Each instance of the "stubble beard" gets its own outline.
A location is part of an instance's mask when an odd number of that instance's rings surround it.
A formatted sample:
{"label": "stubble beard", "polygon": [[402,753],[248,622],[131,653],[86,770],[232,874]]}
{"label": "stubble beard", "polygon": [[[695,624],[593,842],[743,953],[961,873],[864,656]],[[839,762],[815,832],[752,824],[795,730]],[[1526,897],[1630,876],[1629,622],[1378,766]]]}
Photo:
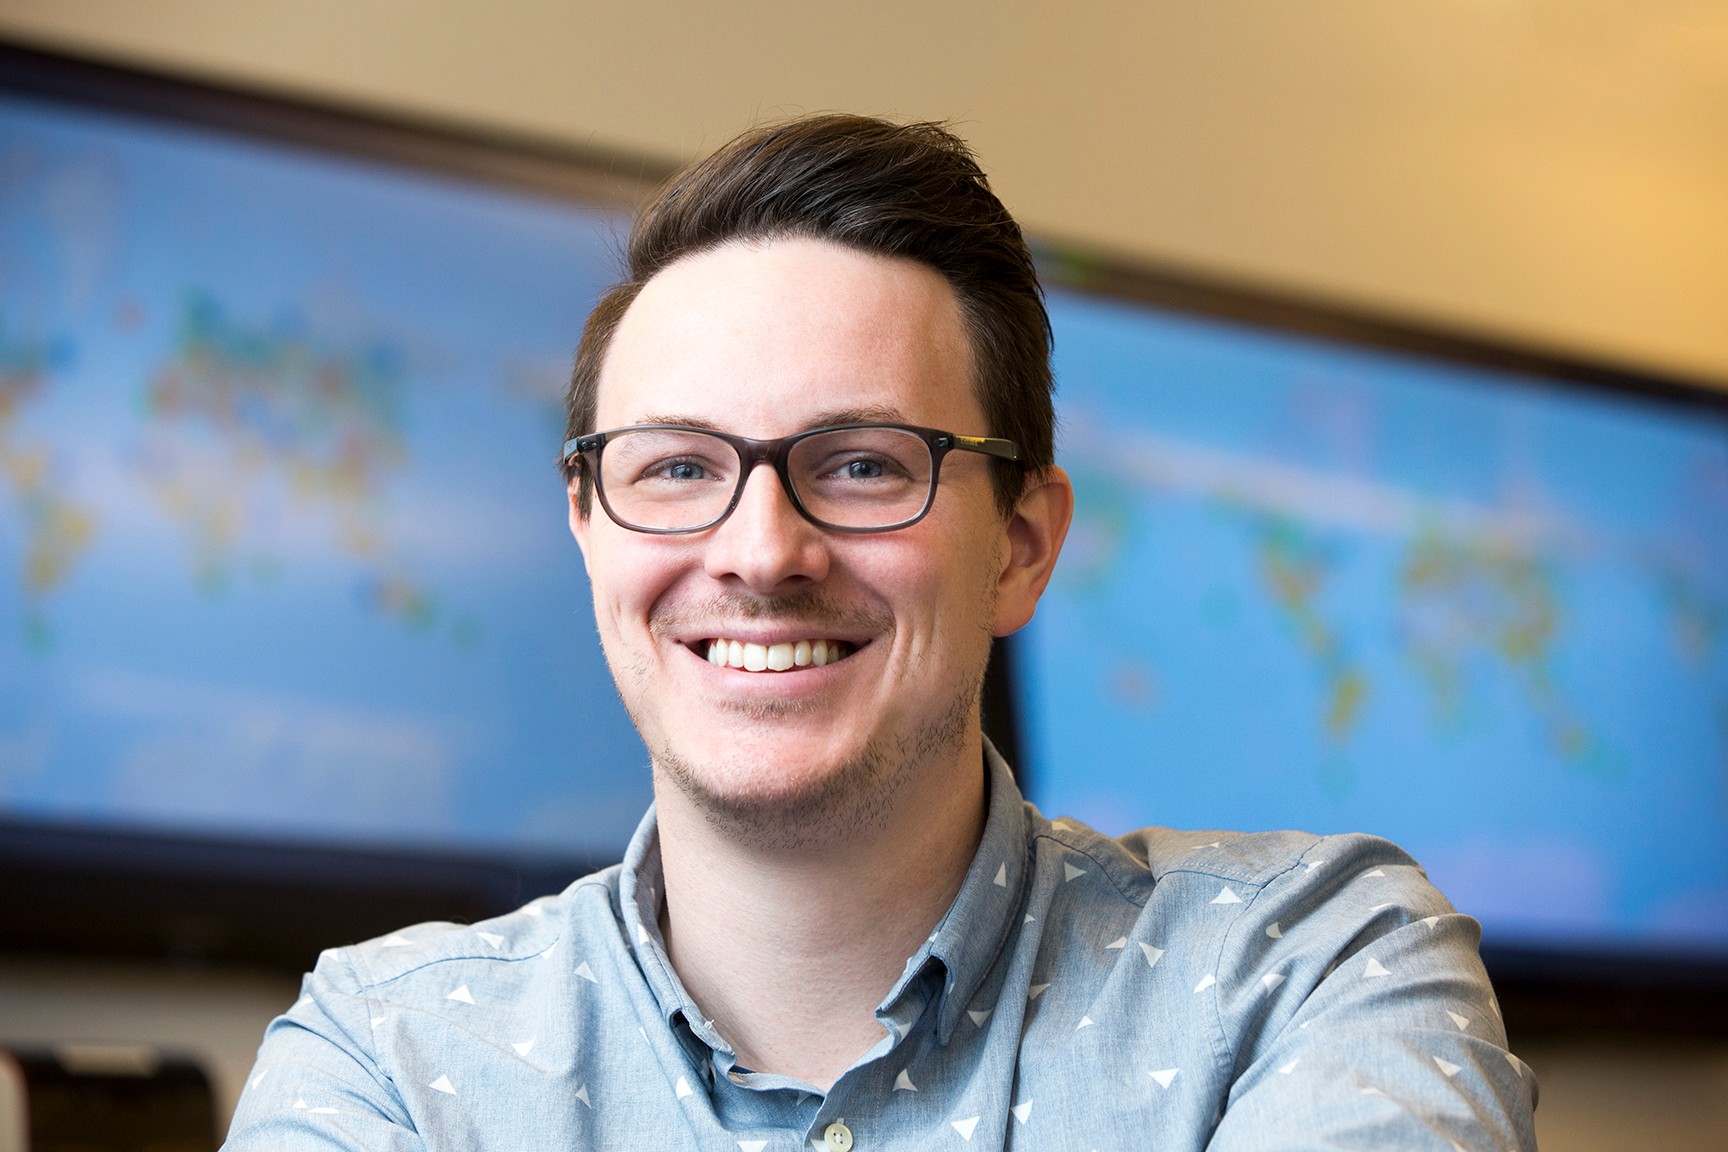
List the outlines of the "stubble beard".
{"label": "stubble beard", "polygon": [[[944,706],[911,731],[877,733],[858,752],[825,771],[812,773],[799,785],[766,793],[752,789],[721,790],[714,783],[728,775],[683,756],[663,738],[648,748],[655,770],[693,804],[716,830],[735,842],[761,851],[793,851],[865,837],[888,826],[911,783],[929,765],[958,752],[976,722],[988,654],[987,631],[984,653]],[[730,605],[736,614],[761,618],[834,621],[847,616],[813,597],[743,609]],[[748,722],[767,726],[814,713],[821,706],[802,701],[729,703],[726,709]]]}

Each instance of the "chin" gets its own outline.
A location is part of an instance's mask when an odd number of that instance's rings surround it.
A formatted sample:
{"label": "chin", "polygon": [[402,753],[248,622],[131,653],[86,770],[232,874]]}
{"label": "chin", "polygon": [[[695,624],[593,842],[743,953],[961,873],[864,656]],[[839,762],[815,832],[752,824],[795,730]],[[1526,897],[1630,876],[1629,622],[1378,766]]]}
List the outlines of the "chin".
{"label": "chin", "polygon": [[651,749],[658,784],[672,788],[718,830],[741,843],[781,850],[851,840],[884,829],[919,777],[958,753],[977,723],[978,686],[970,685],[955,694],[948,706],[927,715],[913,728],[860,732],[836,721],[831,712],[778,702],[734,706],[718,723],[704,728],[706,740],[693,734],[689,740],[661,739]]}
{"label": "chin", "polygon": [[[657,773],[711,823],[734,839],[761,847],[784,849],[810,846],[850,837],[885,826],[909,762],[884,755],[874,745],[867,745],[850,756],[815,760],[780,750],[760,756],[739,749],[731,763],[693,760],[667,748],[654,756]],[[798,763],[800,771],[787,773],[781,765]]]}

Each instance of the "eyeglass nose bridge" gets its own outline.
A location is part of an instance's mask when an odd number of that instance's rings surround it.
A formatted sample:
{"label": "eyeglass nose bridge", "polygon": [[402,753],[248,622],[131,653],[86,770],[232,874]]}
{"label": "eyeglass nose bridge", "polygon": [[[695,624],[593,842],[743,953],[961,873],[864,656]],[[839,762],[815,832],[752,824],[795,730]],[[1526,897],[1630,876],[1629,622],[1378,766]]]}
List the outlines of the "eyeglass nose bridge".
{"label": "eyeglass nose bridge", "polygon": [[731,499],[723,512],[708,527],[716,527],[728,520],[741,502],[744,492],[758,465],[767,464],[772,468],[783,494],[803,520],[818,527],[826,527],[804,504],[791,475],[789,460],[791,449],[802,438],[798,436],[769,440],[757,440],[723,433],[720,437],[730,443],[739,456],[740,464],[738,480]]}

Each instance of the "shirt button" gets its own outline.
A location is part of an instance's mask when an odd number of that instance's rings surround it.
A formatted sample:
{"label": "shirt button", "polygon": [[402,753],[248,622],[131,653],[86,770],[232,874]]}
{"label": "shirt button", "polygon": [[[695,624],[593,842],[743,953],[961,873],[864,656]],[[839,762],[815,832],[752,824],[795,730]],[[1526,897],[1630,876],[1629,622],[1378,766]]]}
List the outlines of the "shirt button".
{"label": "shirt button", "polygon": [[824,1136],[826,1146],[829,1152],[850,1152],[853,1146],[853,1136],[849,1128],[842,1123],[837,1121],[829,1125],[825,1131]]}

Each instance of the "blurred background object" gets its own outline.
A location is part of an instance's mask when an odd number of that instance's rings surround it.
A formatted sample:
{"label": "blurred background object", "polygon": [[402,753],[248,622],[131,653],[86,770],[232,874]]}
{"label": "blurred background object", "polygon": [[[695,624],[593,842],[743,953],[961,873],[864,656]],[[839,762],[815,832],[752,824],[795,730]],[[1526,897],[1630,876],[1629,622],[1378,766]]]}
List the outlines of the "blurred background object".
{"label": "blurred background object", "polygon": [[209,1079],[196,1062],[143,1044],[64,1044],[52,1050],[0,1049],[0,1152],[214,1152],[220,1141]]}

